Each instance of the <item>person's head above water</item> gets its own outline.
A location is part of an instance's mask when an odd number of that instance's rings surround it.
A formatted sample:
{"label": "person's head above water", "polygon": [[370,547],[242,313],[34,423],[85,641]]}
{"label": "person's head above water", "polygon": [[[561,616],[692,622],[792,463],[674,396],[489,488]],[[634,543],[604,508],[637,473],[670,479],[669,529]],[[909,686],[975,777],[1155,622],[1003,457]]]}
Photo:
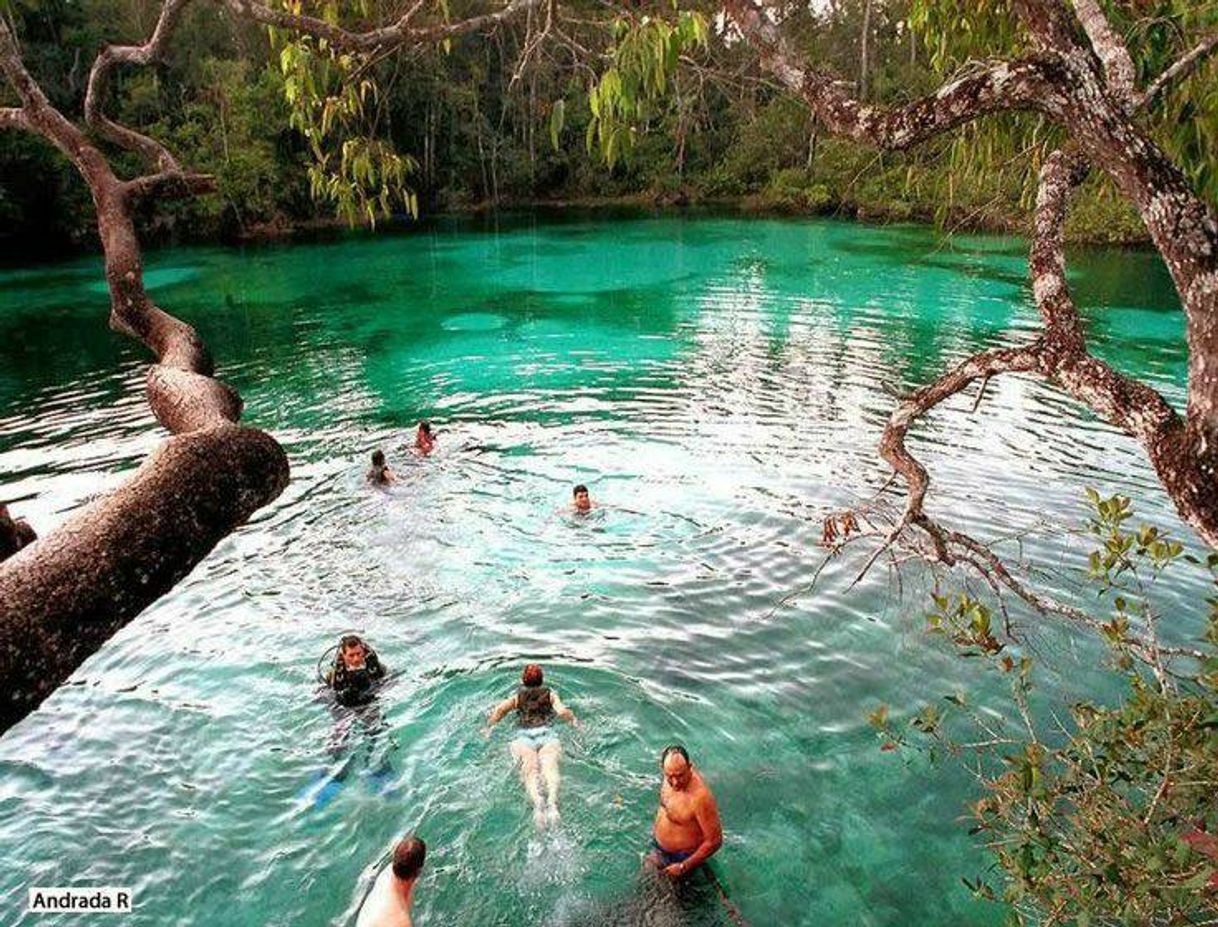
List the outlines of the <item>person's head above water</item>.
{"label": "person's head above water", "polygon": [[522,673],[522,683],[527,687],[536,687],[542,685],[543,681],[543,671],[539,664],[527,664]]}
{"label": "person's head above water", "polygon": [[669,785],[674,789],[683,790],[688,787],[692,777],[692,763],[685,748],[680,745],[670,745],[665,748],[661,755],[661,763],[664,776]]}
{"label": "person's head above water", "polygon": [[426,846],[423,840],[411,834],[401,840],[394,848],[392,859],[392,870],[395,878],[404,882],[413,881],[422,869],[425,861],[426,851]]}
{"label": "person's head above water", "polygon": [[432,426],[430,420],[421,420],[418,425],[418,432],[428,437],[432,437]]}
{"label": "person's head above water", "polygon": [[349,669],[357,669],[365,666],[368,650],[367,645],[356,635],[345,635],[340,639],[338,658]]}
{"label": "person's head above water", "polygon": [[385,468],[386,464],[386,459],[383,451],[379,449],[373,452],[371,456],[371,460],[373,467],[381,469]]}
{"label": "person's head above water", "polygon": [[589,491],[586,485],[579,484],[574,487],[573,492],[574,508],[579,511],[588,511],[591,507],[591,503]]}

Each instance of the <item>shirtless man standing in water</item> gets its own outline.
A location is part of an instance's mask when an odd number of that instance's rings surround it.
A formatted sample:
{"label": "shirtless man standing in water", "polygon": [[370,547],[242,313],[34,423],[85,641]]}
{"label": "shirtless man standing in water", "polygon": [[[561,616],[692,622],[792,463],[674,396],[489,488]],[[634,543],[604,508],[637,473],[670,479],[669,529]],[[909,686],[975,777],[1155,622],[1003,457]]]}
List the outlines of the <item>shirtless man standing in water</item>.
{"label": "shirtless man standing in water", "polygon": [[694,769],[687,752],[682,746],[674,745],[663,750],[661,761],[664,779],[660,793],[660,806],[653,827],[653,851],[650,858],[660,871],[671,878],[680,878],[703,863],[721,847],[723,835],[716,800],[698,771]]}

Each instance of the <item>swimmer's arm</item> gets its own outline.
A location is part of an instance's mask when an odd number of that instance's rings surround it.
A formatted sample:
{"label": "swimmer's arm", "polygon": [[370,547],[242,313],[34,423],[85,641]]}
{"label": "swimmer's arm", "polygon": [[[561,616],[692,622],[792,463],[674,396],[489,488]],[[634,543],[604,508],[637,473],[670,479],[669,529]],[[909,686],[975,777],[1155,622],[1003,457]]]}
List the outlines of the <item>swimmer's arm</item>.
{"label": "swimmer's arm", "polygon": [[703,841],[689,858],[685,861],[666,868],[665,872],[671,875],[683,875],[701,865],[722,846],[723,836],[717,805],[713,796],[708,793],[703,800],[699,802],[695,812],[695,816],[703,835]]}
{"label": "swimmer's arm", "polygon": [[517,698],[514,694],[513,696],[503,701],[494,707],[488,715],[486,726],[488,731],[509,712],[517,708]]}
{"label": "swimmer's arm", "polygon": [[573,711],[563,703],[557,693],[551,690],[551,698],[553,707],[555,712],[558,717],[578,727],[579,723]]}

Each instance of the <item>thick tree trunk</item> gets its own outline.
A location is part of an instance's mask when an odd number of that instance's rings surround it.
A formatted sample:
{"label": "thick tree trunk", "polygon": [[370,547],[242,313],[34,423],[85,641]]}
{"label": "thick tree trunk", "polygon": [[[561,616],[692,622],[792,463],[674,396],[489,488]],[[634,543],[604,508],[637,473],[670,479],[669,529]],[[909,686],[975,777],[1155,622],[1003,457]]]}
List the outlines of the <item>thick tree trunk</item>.
{"label": "thick tree trunk", "polygon": [[287,482],[287,464],[279,444],[263,432],[226,423],[169,438],[119,490],[79,512],[51,534],[0,565],[0,676],[4,681],[6,699],[0,702],[0,731],[20,720],[65,680],[120,627],[170,589],[251,514],[279,494]]}
{"label": "thick tree trunk", "polygon": [[[4,21],[0,19],[0,69],[23,101],[11,123],[48,139],[75,165],[92,192],[111,300],[110,327],[140,340],[158,357],[145,380],[149,404],[158,421],[174,435],[139,468],[131,480],[0,565],[0,679],[4,680],[6,698],[0,704],[0,731],[19,721],[72,673],[109,636],[190,572],[214,545],[282,491],[288,480],[287,456],[271,436],[236,424],[243,406],[235,390],[212,378],[212,360],[194,329],[152,304],[143,287],[141,253],[132,218],[132,201],[147,195],[192,193],[211,187],[209,179],[184,175],[174,166],[127,183],[117,179],[101,152],[50,103],[22,65],[15,42]],[[110,134],[165,168],[166,160],[140,138],[113,125]],[[104,68],[94,67],[95,86],[104,85]],[[171,18],[183,5],[170,3],[162,18]]]}
{"label": "thick tree trunk", "polygon": [[[168,150],[156,140],[106,118],[103,108],[111,71],[120,64],[146,65],[161,59],[189,0],[163,0],[155,30],[144,45],[104,47],[91,68],[84,109],[85,121],[97,137],[137,155],[155,172],[122,182],[94,142],[52,105],[25,67],[7,20],[0,15],[0,74],[16,94],[21,105],[0,108],[0,130],[15,129],[39,135],[57,148],[78,169],[93,195],[111,299],[110,327],[141,341],[158,357],[146,380],[149,403],[158,421],[174,434],[121,488],[76,514],[55,531],[0,564],[0,675],[8,696],[0,705],[0,731],[21,719],[121,626],[184,577],[219,541],[284,490],[290,473],[284,450],[267,434],[237,425],[243,406],[236,392],[213,377],[212,359],[194,329],[155,306],[144,290],[140,249],[132,220],[132,205],[142,198],[191,196],[215,190],[212,178],[183,173]],[[510,0],[496,9],[462,19],[432,17],[422,3],[411,4],[396,21],[363,32],[349,31],[331,22],[250,0],[213,0],[237,17],[314,36],[347,51],[380,51],[435,42],[493,27],[540,4],[540,0]],[[434,181],[436,112],[428,109],[425,169]]]}

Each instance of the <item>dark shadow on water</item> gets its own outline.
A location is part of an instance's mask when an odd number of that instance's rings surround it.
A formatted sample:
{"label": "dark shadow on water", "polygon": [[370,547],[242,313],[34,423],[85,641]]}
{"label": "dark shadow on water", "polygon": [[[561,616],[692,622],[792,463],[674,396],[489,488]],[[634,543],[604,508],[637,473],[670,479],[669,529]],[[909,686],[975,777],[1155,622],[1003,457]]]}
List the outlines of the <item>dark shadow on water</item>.
{"label": "dark shadow on water", "polygon": [[675,881],[659,874],[649,865],[643,865],[630,890],[621,898],[589,906],[586,910],[568,912],[556,922],[563,927],[603,927],[608,924],[617,927],[745,927],[746,923],[726,896],[709,866],[704,866],[684,880]]}

